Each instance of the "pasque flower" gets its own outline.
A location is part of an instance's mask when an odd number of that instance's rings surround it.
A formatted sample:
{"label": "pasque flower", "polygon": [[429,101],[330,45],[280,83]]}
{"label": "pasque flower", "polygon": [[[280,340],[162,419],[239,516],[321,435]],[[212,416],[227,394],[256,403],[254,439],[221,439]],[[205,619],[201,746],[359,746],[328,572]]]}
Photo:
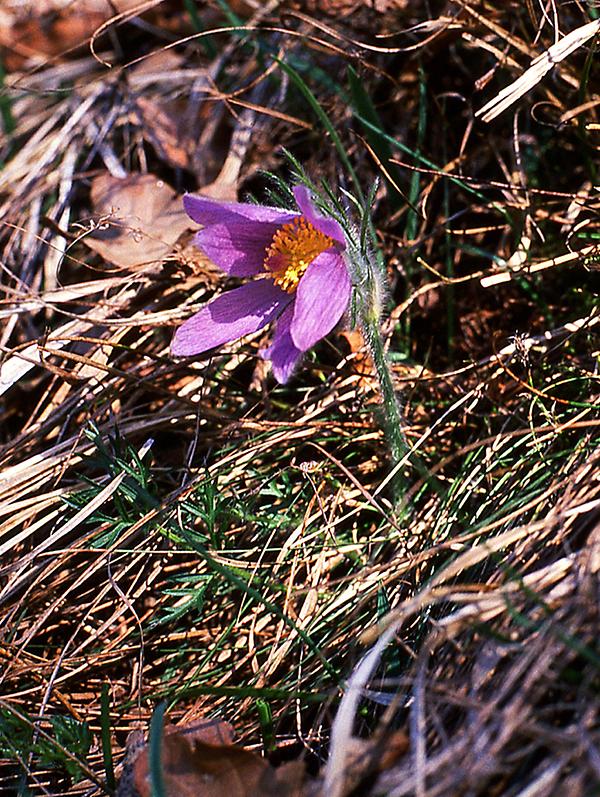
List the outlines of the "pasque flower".
{"label": "pasque flower", "polygon": [[213,262],[229,275],[237,277],[255,277],[252,281],[225,293],[207,304],[178,329],[173,340],[171,351],[176,357],[197,355],[256,331],[276,320],[271,346],[260,351],[262,357],[271,361],[274,375],[278,382],[286,383],[303,354],[334,328],[348,307],[353,289],[345,257],[346,241],[342,228],[335,219],[321,215],[312,203],[309,189],[301,185],[292,190],[300,212],[244,203],[226,203],[195,195],[185,195],[183,204],[189,216],[203,227],[196,235],[195,242]]}

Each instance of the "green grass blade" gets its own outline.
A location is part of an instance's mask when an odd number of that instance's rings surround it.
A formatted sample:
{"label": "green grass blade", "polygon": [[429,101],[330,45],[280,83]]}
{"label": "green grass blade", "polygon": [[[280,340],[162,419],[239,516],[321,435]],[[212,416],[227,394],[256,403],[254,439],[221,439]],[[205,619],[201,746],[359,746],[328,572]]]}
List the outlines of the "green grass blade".
{"label": "green grass blade", "polygon": [[366,138],[376,156],[384,165],[389,174],[393,179],[393,183],[386,175],[390,201],[397,210],[404,204],[404,198],[397,188],[401,182],[401,176],[397,167],[389,163],[392,156],[392,151],[388,141],[382,134],[383,126],[381,120],[373,102],[364,87],[355,69],[349,65],[348,70],[348,78],[353,106],[355,110],[355,119],[368,119],[371,124],[370,128],[365,126]]}
{"label": "green grass blade", "polygon": [[151,791],[152,797],[168,797],[164,781],[162,765],[162,746],[163,740],[164,718],[166,707],[166,702],[159,704],[153,713],[150,725],[149,736],[149,745],[148,749],[149,757],[149,767]]}
{"label": "green grass blade", "polygon": [[[202,23],[194,0],[183,0],[185,8],[189,16],[193,26],[198,33],[202,33],[205,29]],[[212,59],[218,55],[217,49],[213,41],[212,37],[204,36],[200,40],[200,42],[205,51],[207,56]]]}
{"label": "green grass blade", "polygon": [[102,753],[106,779],[107,788],[112,792],[114,792],[116,785],[112,752],[110,722],[110,705],[109,684],[105,682],[102,686],[101,697],[101,706],[100,717]]}
{"label": "green grass blade", "polygon": [[283,60],[275,59],[282,69],[289,77],[307,101],[309,105],[329,135],[337,151],[340,158],[352,180],[355,193],[364,205],[364,196],[359,179],[353,167],[347,152],[333,124],[314,94],[297,71]]}

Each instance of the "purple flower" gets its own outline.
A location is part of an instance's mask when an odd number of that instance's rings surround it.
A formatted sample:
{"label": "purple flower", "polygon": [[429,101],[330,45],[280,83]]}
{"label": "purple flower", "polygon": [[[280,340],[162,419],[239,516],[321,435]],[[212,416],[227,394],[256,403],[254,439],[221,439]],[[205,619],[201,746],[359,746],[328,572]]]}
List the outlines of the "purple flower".
{"label": "purple flower", "polygon": [[294,195],[300,212],[291,212],[270,207],[239,203],[225,203],[201,196],[185,195],[184,204],[188,216],[203,226],[194,241],[213,262],[231,276],[257,278],[220,296],[206,305],[176,331],[170,352],[176,356],[197,355],[256,331],[273,321],[277,321],[271,345],[260,351],[261,357],[271,360],[275,378],[281,383],[286,383],[304,353],[332,330],[348,307],[352,288],[344,256],[345,240],[342,228],[334,219],[322,216],[311,202],[309,189],[296,185]]}

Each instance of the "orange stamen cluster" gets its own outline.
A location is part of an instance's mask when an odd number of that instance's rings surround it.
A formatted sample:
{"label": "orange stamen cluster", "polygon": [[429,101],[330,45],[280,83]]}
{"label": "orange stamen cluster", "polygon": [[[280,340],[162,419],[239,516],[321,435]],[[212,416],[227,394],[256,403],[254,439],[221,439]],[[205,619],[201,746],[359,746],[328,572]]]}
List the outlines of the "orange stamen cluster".
{"label": "orange stamen cluster", "polygon": [[302,276],[312,261],[320,254],[334,245],[334,240],[318,230],[304,216],[299,216],[292,221],[282,226],[275,234],[271,243],[266,252],[264,267],[272,276],[275,283],[288,293],[295,291]]}

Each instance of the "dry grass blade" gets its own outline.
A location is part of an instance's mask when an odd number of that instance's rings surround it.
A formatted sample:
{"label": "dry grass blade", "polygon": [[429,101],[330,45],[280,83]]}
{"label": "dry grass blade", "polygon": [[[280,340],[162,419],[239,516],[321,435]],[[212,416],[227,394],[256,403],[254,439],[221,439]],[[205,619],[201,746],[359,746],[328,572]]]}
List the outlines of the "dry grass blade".
{"label": "dry grass blade", "polygon": [[476,116],[481,117],[482,121],[489,122],[508,108],[539,83],[548,72],[564,59],[596,35],[600,29],[600,20],[593,20],[564,36],[539,56],[533,60],[529,68],[515,81],[505,88],[494,98],[476,112]]}

